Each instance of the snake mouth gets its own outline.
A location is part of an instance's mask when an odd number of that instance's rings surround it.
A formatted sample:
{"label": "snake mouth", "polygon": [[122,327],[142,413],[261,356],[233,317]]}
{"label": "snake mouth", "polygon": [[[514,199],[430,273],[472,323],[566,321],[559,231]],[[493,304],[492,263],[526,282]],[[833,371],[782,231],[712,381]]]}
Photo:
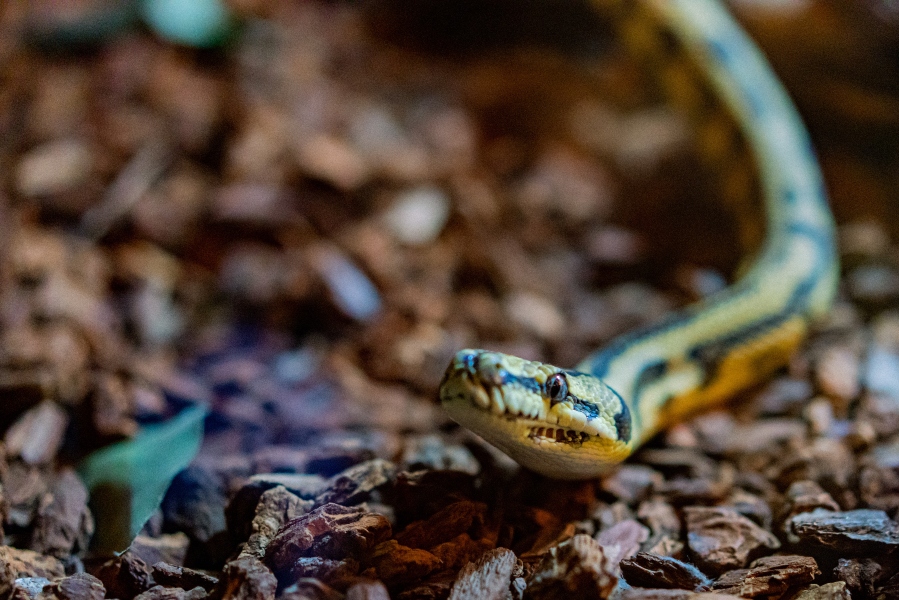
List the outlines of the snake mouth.
{"label": "snake mouth", "polygon": [[583,443],[589,440],[591,436],[585,432],[581,432],[568,429],[548,427],[539,427],[535,426],[530,428],[528,438],[536,442],[542,442],[565,443],[569,444],[576,443]]}

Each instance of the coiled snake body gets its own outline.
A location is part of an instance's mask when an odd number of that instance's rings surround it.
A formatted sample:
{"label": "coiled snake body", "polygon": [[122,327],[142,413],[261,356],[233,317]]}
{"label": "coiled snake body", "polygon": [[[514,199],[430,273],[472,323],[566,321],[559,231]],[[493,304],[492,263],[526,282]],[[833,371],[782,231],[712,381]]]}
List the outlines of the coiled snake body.
{"label": "coiled snake body", "polygon": [[440,388],[441,400],[449,415],[533,471],[555,478],[578,479],[601,475],[628,456],[642,441],[685,415],[703,409],[763,380],[785,364],[804,338],[811,322],[829,309],[838,279],[833,226],[820,173],[808,137],[793,105],[757,48],[716,0],[620,0],[615,3],[624,44],[649,62],[671,101],[687,112],[694,124],[700,149],[721,180],[725,200],[740,203],[743,195],[762,194],[766,236],[751,265],[734,285],[649,327],[622,336],[569,370],[486,350],[460,350],[452,360]]}

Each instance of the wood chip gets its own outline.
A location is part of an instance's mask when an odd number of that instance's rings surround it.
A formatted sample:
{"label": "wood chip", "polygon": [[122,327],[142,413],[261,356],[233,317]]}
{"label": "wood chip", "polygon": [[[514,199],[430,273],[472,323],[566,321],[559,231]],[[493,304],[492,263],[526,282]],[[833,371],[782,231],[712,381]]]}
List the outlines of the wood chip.
{"label": "wood chip", "polygon": [[713,589],[726,593],[748,598],[778,596],[782,594],[792,587],[810,583],[820,573],[816,561],[811,557],[791,555],[763,557],[753,562],[749,569],[737,569],[726,573],[713,584]]}
{"label": "wood chip", "polygon": [[360,581],[352,585],[347,589],[346,596],[346,600],[390,600],[389,594],[384,584],[378,581]]}
{"label": "wood chip", "polygon": [[811,512],[797,515],[790,520],[790,531],[803,542],[836,550],[845,555],[875,555],[892,552],[899,544],[899,524],[889,518],[885,512],[879,510],[863,509],[841,512],[830,511],[823,509],[817,509]]}
{"label": "wood chip", "polygon": [[623,576],[629,585],[636,587],[689,590],[693,591],[710,586],[711,580],[707,577],[694,566],[671,557],[663,556],[641,552],[630,558],[621,561],[620,568]]}
{"label": "wood chip", "polygon": [[715,592],[693,592],[684,590],[664,589],[632,588],[633,589],[623,590],[619,600],[736,600],[740,597],[727,594]]}
{"label": "wood chip", "polygon": [[159,584],[168,587],[179,588],[190,590],[196,587],[201,587],[207,591],[210,591],[218,584],[219,578],[209,574],[184,567],[171,565],[163,562],[158,562],[152,566],[152,574],[155,581]]}
{"label": "wood chip", "polygon": [[62,446],[64,433],[69,421],[69,416],[56,402],[44,401],[24,413],[5,433],[4,440],[10,455],[18,455],[28,464],[45,464],[52,460]]}
{"label": "wood chip", "polygon": [[305,578],[300,580],[284,589],[279,596],[279,600],[343,600],[344,596],[338,591],[324,583],[315,579],[309,578]]}
{"label": "wood chip", "polygon": [[615,572],[619,575],[618,565],[621,560],[629,558],[637,554],[642,544],[648,540],[650,533],[649,529],[634,519],[626,519],[597,534],[594,538],[600,545],[611,564],[615,566]]}
{"label": "wood chip", "polygon": [[852,559],[840,558],[834,571],[834,576],[846,583],[847,589],[851,594],[864,598],[873,598],[875,594],[875,589],[879,582],[884,578],[885,570],[879,563],[872,559]]}
{"label": "wood chip", "polygon": [[852,597],[845,582],[838,581],[820,585],[812,585],[798,593],[792,600],[850,600]]}
{"label": "wood chip", "polygon": [[48,495],[43,497],[36,513],[29,547],[38,552],[64,558],[71,554],[86,550],[91,536],[94,531],[94,521],[87,506],[88,494],[80,478],[70,469],[64,469],[54,479]]}
{"label": "wood chip", "polygon": [[697,565],[704,573],[719,574],[727,570],[745,567],[750,560],[767,549],[778,549],[781,543],[770,533],[730,508],[720,507],[688,507],[684,510],[686,521],[688,546],[696,560]]}
{"label": "wood chip", "polygon": [[273,600],[278,583],[276,578],[269,568],[258,559],[251,556],[245,556],[229,562],[224,567],[218,590],[223,600]]}
{"label": "wood chip", "polygon": [[397,542],[407,546],[417,548],[430,548],[450,540],[474,528],[483,527],[486,510],[486,504],[467,500],[463,500],[449,505],[436,512],[429,519],[412,523],[396,535]]}
{"label": "wood chip", "polygon": [[201,600],[207,597],[207,591],[200,587],[194,588],[190,590],[174,587],[165,587],[157,585],[137,596],[133,600]]}
{"label": "wood chip", "polygon": [[265,554],[266,547],[285,523],[306,513],[312,508],[312,502],[303,500],[282,486],[277,486],[263,492],[256,507],[256,513],[250,525],[251,533],[244,547],[241,551],[241,555],[251,555],[261,559]]}
{"label": "wood chip", "polygon": [[515,554],[506,548],[497,548],[487,552],[476,561],[468,563],[459,573],[450,593],[449,600],[505,600],[508,596],[514,568],[517,560]]}
{"label": "wood chip", "polygon": [[116,598],[132,598],[152,587],[152,576],[150,567],[142,560],[129,552],[125,552],[119,556],[104,563],[93,573],[104,585],[109,596]]}
{"label": "wood chip", "polygon": [[339,560],[347,556],[359,557],[365,555],[391,535],[391,526],[383,516],[368,512],[359,507],[345,507],[335,504],[326,504],[285,524],[266,548],[265,561],[277,574],[290,572],[299,558],[315,556]]}
{"label": "wood chip", "polygon": [[85,573],[77,573],[45,586],[37,597],[41,600],[50,600],[54,599],[65,600],[101,600],[106,596],[106,591],[101,581],[92,575]]}
{"label": "wood chip", "polygon": [[615,496],[620,500],[630,503],[638,502],[645,499],[651,491],[661,486],[664,480],[661,474],[648,466],[636,464],[624,464],[615,473],[608,477],[603,478],[600,485],[602,490]]}
{"label": "wood chip", "polygon": [[839,507],[833,498],[816,482],[807,480],[792,482],[785,493],[785,503],[780,520],[784,528],[789,529],[789,521],[796,515],[820,508],[832,511],[838,511]]}
{"label": "wood chip", "polygon": [[419,581],[442,567],[442,561],[436,556],[425,550],[412,548],[400,544],[395,540],[389,540],[376,547],[367,561],[375,570],[379,578],[389,586],[394,586]]}
{"label": "wood chip", "polygon": [[220,543],[221,537],[227,528],[224,510],[226,502],[226,492],[218,475],[208,468],[194,464],[179,473],[171,483],[161,505],[167,527],[185,532],[191,540],[194,553],[199,549],[208,559],[199,565],[205,567],[219,567],[231,549]]}
{"label": "wood chip", "polygon": [[586,600],[603,599],[608,598],[618,581],[612,565],[597,542],[588,536],[580,534],[575,536],[569,541],[555,547],[548,552],[529,579],[526,592],[528,598],[535,600],[554,599],[564,597],[574,597]]}
{"label": "wood chip", "polygon": [[158,563],[164,563],[170,566],[179,567],[183,565],[188,550],[189,538],[182,532],[171,534],[162,534],[156,537],[138,534],[129,547],[129,551],[149,565],[154,565]]}
{"label": "wood chip", "polygon": [[13,588],[17,579],[22,578],[40,578],[53,579],[64,575],[63,564],[56,558],[41,555],[32,551],[18,549],[6,546],[0,546],[0,597],[9,594]]}

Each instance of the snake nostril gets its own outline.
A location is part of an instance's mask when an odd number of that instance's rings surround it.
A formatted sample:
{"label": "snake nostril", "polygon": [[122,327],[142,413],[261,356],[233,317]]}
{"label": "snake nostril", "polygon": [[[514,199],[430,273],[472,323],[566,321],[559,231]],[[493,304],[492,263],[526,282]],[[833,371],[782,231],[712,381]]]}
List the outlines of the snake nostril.
{"label": "snake nostril", "polygon": [[478,367],[479,359],[478,354],[474,352],[468,352],[461,356],[456,364],[461,364],[462,369],[470,374],[474,374]]}

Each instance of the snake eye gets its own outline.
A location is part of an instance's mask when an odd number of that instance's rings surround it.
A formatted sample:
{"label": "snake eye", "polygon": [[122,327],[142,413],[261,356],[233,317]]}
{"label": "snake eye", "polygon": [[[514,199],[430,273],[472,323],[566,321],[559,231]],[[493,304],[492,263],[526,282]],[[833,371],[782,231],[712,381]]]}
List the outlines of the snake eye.
{"label": "snake eye", "polygon": [[563,373],[556,373],[547,379],[545,386],[546,392],[551,402],[551,406],[556,404],[565,400],[568,395],[568,383]]}

